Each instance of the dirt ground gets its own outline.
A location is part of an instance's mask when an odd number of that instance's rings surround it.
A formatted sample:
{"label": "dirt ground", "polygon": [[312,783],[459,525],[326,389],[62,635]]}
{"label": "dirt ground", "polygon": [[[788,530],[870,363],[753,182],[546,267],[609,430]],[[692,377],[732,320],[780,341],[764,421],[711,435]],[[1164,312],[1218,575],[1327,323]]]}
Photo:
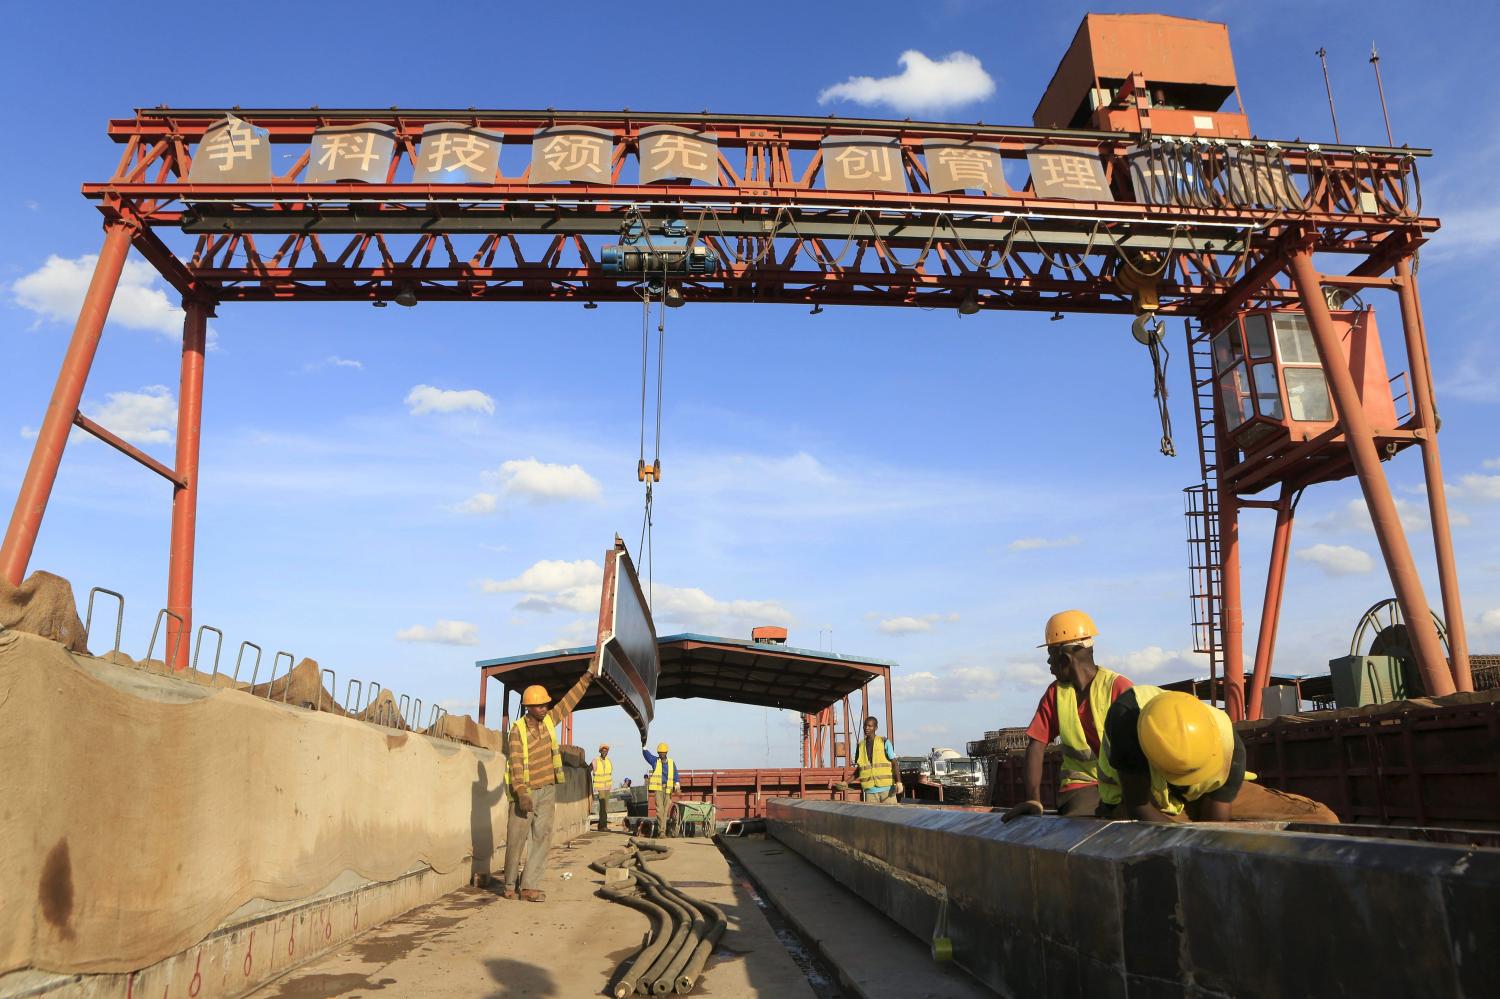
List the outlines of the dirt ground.
{"label": "dirt ground", "polygon": [[[624,834],[591,832],[552,852],[544,885],[548,901],[540,904],[504,900],[492,890],[465,888],[374,929],[255,992],[252,999],[310,999],[314,997],[482,997],[499,999],[602,996],[618,968],[644,941],[649,925],[645,915],[594,895],[603,878],[587,868],[588,863],[623,846]],[[730,924],[695,993],[725,999],[813,999],[814,992],[762,913],[748,884],[735,883],[729,862],[710,840],[667,840],[674,854],[652,865],[686,892],[709,900],[724,910]]]}

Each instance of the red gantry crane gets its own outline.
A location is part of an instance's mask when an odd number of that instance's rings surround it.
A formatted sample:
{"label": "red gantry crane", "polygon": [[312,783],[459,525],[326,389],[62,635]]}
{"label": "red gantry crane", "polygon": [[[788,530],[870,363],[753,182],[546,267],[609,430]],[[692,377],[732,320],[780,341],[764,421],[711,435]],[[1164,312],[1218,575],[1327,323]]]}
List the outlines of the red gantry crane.
{"label": "red gantry crane", "polygon": [[[1296,500],[1308,485],[1355,476],[1360,483],[1429,695],[1472,686],[1440,464],[1431,371],[1413,258],[1439,222],[1423,214],[1417,166],[1426,149],[1265,141],[1252,136],[1243,109],[1223,110],[1238,90],[1224,26],[1156,15],[1088,15],[1028,126],[700,113],[419,109],[144,109],[107,127],[121,154],[111,177],[82,187],[104,216],[105,240],[0,551],[0,575],[18,585],[26,571],[71,427],[79,425],[172,483],[167,658],[181,669],[192,624],[194,539],[206,321],[217,309],[242,302],[327,300],[410,306],[425,301],[633,301],[659,294],[664,302],[949,307],[967,315],[1014,311],[1120,313],[1159,337],[1159,316],[1187,319],[1203,482],[1188,489],[1196,644],[1222,673],[1230,715],[1255,717],[1270,667]],[[185,310],[175,463],[167,468],[83,415],[78,407],[124,261],[132,246],[181,294]],[[1451,658],[1442,650],[1382,463],[1414,445],[1423,460]],[[1238,526],[1242,510],[1274,510],[1277,524],[1247,706],[1245,696]],[[1391,379],[1368,298],[1395,302],[1407,372]]]}

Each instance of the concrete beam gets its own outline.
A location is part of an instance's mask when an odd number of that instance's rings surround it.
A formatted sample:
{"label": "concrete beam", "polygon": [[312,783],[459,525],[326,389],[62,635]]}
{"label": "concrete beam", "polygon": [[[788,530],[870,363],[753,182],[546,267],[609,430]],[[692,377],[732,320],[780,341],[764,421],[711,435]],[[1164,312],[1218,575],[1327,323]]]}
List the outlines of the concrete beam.
{"label": "concrete beam", "polygon": [[775,836],[925,941],[931,938],[943,895],[956,962],[1002,995],[1115,997],[1240,996],[1490,995],[1500,977],[1500,955],[1491,944],[1500,937],[1500,850],[1284,830],[1268,825],[1156,825],[1047,817],[1002,824],[998,815],[922,808],[774,799],[768,806],[768,827]]}

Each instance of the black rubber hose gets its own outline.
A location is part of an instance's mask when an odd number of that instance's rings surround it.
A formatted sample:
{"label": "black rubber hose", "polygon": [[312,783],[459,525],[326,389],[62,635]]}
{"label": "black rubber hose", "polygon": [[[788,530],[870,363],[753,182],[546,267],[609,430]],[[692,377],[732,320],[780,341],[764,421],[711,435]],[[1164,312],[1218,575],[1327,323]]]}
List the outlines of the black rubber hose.
{"label": "black rubber hose", "polygon": [[629,844],[639,849],[647,850],[661,854],[661,859],[671,855],[672,849],[649,840],[633,837],[629,839]]}
{"label": "black rubber hose", "polygon": [[647,942],[625,965],[612,990],[616,999],[622,999],[634,992],[642,973],[657,957],[665,946],[669,938],[666,928],[671,921],[667,909],[644,897],[608,888],[600,888],[599,893],[608,899],[645,912],[651,921],[652,927],[651,935]]}
{"label": "black rubber hose", "polygon": [[[637,980],[636,991],[643,994],[653,991],[655,985],[679,950],[688,942],[693,919],[688,908],[654,883],[643,879],[638,881],[647,897],[668,910],[673,920],[672,932],[664,947],[653,962]],[[668,979],[669,987],[676,982],[672,979]]]}
{"label": "black rubber hose", "polygon": [[[690,992],[713,945],[727,923],[721,911],[711,904],[686,894],[646,866],[643,861],[638,861],[642,869],[639,880],[655,881],[661,890],[668,892],[678,901],[691,909],[693,916],[689,937],[653,984],[653,994],[664,995],[675,989],[680,995]],[[702,952],[697,973],[688,976],[687,969]],[[719,932],[709,938],[716,924]]]}
{"label": "black rubber hose", "polygon": [[678,995],[686,995],[692,992],[703,973],[707,961],[727,927],[727,921],[721,912],[715,907],[710,906],[717,915],[696,947],[687,964],[676,980],[676,991]]}

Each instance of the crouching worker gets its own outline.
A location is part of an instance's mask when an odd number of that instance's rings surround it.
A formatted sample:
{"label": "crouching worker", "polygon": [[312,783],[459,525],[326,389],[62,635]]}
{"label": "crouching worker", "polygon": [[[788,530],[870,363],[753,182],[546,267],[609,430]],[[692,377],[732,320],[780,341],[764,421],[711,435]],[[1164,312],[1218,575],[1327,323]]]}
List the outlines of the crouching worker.
{"label": "crouching worker", "polygon": [[1133,685],[1129,679],[1094,663],[1094,642],[1098,633],[1092,618],[1081,610],[1068,610],[1052,615],[1046,623],[1043,646],[1047,649],[1047,664],[1055,681],[1048,686],[1026,731],[1028,738],[1023,774],[1026,799],[1003,812],[1004,822],[1026,815],[1041,815],[1044,809],[1040,799],[1046,746],[1056,739],[1061,741],[1062,761],[1057,801],[1057,814],[1072,817],[1093,817],[1100,803],[1098,764],[1105,719],[1112,704]]}
{"label": "crouching worker", "polygon": [[1136,686],[1117,699],[1106,716],[1102,750],[1099,761],[1101,816],[1159,822],[1220,821],[1290,821],[1337,823],[1338,819],[1326,806],[1302,796],[1266,788],[1254,783],[1255,774],[1246,772],[1246,751],[1227,714],[1187,693],[1167,691],[1155,686]]}
{"label": "crouching worker", "polygon": [[[557,786],[563,782],[563,766],[556,728],[569,715],[586,691],[593,677],[587,671],[554,706],[547,690],[539,684],[527,687],[522,696],[523,714],[510,728],[508,740],[508,776],[512,793],[511,812],[507,826],[503,898],[540,902],[546,900],[540,886],[551,841]],[[526,861],[517,893],[517,874],[524,849]]]}

